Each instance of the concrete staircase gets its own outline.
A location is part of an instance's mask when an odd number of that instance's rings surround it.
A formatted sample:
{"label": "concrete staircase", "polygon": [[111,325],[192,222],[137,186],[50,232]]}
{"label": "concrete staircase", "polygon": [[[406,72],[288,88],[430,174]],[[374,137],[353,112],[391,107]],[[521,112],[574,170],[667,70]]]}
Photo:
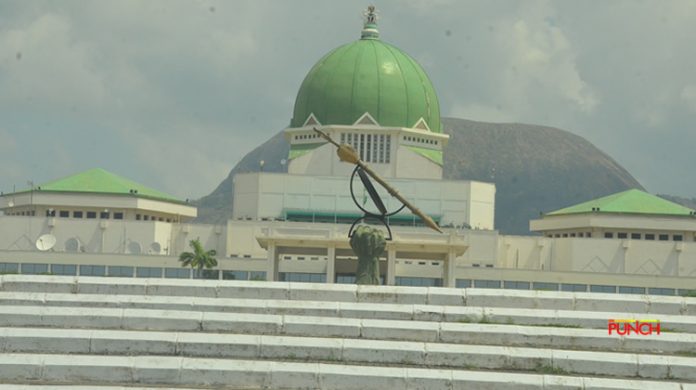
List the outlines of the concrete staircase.
{"label": "concrete staircase", "polygon": [[[696,298],[509,290],[464,289],[190,280],[3,275],[0,284],[0,389],[71,389],[220,388],[435,389],[696,389]],[[620,336],[607,333],[607,319],[660,319],[662,334]]]}

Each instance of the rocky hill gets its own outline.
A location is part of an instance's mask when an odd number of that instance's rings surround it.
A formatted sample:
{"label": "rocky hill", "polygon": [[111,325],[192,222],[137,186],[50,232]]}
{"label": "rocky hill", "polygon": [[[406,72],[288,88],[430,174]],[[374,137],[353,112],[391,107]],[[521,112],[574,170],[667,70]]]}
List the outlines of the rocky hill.
{"label": "rocky hill", "polygon": [[[529,234],[528,221],[539,216],[539,212],[546,212],[605,195],[631,188],[643,188],[629,173],[610,157],[583,138],[559,129],[535,125],[486,123],[454,118],[442,118],[445,130],[451,137],[444,154],[444,174],[446,179],[475,180],[493,182],[497,185],[495,226],[502,232],[508,234]],[[259,171],[260,167],[259,161],[264,160],[264,170],[274,172],[285,172],[288,167],[280,162],[287,157],[289,146],[280,132],[245,156],[231,171],[227,178],[210,194],[199,201],[199,222],[220,222],[226,220],[231,214],[234,183],[232,179],[236,173]]]}

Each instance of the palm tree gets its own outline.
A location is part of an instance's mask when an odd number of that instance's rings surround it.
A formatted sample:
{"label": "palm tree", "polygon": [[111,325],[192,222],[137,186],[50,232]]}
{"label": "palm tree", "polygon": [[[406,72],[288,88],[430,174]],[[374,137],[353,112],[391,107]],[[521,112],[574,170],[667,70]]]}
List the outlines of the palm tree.
{"label": "palm tree", "polygon": [[184,252],[180,254],[179,259],[182,263],[182,267],[190,267],[197,270],[198,274],[201,274],[201,272],[204,268],[209,269],[218,265],[216,258],[215,260],[216,251],[214,250],[205,251],[198,238],[190,241],[189,245],[193,250],[193,252]]}

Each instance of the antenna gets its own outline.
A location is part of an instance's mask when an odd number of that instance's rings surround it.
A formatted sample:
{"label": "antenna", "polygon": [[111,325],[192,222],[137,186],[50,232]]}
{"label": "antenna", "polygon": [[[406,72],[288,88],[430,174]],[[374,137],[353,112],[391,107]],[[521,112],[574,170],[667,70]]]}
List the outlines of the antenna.
{"label": "antenna", "polygon": [[52,249],[55,245],[57,241],[55,236],[51,234],[45,234],[40,236],[37,240],[35,244],[36,248],[40,251],[47,251]]}
{"label": "antenna", "polygon": [[69,238],[65,243],[65,251],[70,252],[77,252],[81,250],[82,248],[81,242],[80,242],[79,238],[73,237],[74,238]]}
{"label": "antenna", "polygon": [[134,254],[140,254],[142,251],[141,246],[138,242],[134,241],[131,241],[128,245],[128,249],[129,253]]}
{"label": "antenna", "polygon": [[158,242],[153,242],[150,246],[151,252],[154,253],[161,253],[161,244]]}

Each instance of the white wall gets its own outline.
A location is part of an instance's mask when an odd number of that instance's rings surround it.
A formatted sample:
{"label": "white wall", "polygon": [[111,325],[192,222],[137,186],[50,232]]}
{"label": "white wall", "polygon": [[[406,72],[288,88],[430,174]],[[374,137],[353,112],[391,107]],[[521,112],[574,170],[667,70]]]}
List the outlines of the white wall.
{"label": "white wall", "polygon": [[514,236],[500,236],[498,243],[499,256],[496,267],[505,268],[530,269],[565,272],[582,272],[612,274],[624,274],[696,277],[696,243],[690,242],[627,240],[596,238],[553,238]]}
{"label": "white wall", "polygon": [[[276,173],[249,173],[235,175],[235,191],[233,213],[233,219],[275,219],[284,217],[284,210],[300,210],[326,212],[361,213],[350,197],[349,177],[295,175]],[[476,229],[494,229],[494,216],[495,188],[493,184],[477,182],[459,181],[404,179],[390,179],[390,183],[405,197],[427,214],[442,216],[441,225],[452,224],[456,226],[466,223]],[[402,205],[378,184],[374,183],[388,210],[392,211],[397,209]],[[360,202],[366,195],[360,180],[356,177],[353,184],[356,197]],[[368,210],[377,212],[369,199],[367,205]]]}

